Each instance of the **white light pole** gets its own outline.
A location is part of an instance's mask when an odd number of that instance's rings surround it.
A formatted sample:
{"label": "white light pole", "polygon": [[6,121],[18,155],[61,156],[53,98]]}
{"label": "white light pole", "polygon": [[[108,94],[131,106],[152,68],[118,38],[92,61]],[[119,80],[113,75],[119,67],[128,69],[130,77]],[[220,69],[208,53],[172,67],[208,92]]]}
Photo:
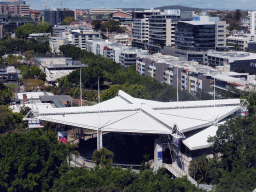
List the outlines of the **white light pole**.
{"label": "white light pole", "polygon": [[99,112],[99,125],[97,131],[97,150],[100,150],[102,147],[102,132],[100,122],[100,90],[99,86],[100,88],[99,83],[99,78],[98,81],[98,98]]}
{"label": "white light pole", "polygon": [[80,107],[82,107],[82,94],[81,81],[81,67],[80,69]]}
{"label": "white light pole", "polygon": [[179,101],[178,90],[178,66],[177,69],[177,103]]}

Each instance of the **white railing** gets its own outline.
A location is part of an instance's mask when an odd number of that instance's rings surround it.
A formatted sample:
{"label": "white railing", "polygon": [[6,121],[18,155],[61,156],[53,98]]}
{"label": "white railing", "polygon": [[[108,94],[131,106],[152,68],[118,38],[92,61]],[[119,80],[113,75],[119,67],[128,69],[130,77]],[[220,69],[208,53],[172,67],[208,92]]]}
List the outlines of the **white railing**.
{"label": "white railing", "polygon": [[173,165],[178,172],[180,172],[184,177],[186,175],[188,180],[193,184],[197,186],[198,186],[198,183],[190,176],[189,175],[189,174],[185,172],[179,167],[178,166],[176,163],[173,163]]}
{"label": "white railing", "polygon": [[192,177],[187,174],[187,178],[190,182],[196,186],[198,186],[198,184]]}
{"label": "white railing", "polygon": [[175,177],[179,178],[181,176],[179,175],[178,175],[176,171],[170,166],[168,164],[164,164],[164,167],[172,173]]}
{"label": "white railing", "polygon": [[172,166],[183,176],[188,175],[179,167],[178,166],[176,163],[173,163]]}

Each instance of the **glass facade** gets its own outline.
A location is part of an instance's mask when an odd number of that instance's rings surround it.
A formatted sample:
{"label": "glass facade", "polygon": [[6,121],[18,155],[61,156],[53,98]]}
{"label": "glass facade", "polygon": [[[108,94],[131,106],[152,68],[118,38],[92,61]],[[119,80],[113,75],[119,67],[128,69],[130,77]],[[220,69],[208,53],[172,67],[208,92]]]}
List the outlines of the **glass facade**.
{"label": "glass facade", "polygon": [[204,51],[215,48],[215,24],[209,25],[195,25],[187,23],[179,22],[178,21],[175,33],[175,45],[179,48],[184,50],[195,51]]}

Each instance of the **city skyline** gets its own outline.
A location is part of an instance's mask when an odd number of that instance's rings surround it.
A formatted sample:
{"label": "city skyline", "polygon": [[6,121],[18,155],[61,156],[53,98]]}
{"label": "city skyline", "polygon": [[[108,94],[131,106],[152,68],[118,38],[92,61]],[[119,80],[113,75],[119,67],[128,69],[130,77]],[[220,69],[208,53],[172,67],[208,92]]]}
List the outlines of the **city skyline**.
{"label": "city skyline", "polygon": [[47,9],[54,8],[60,8],[60,7],[72,9],[83,9],[116,8],[144,8],[148,9],[157,7],[174,5],[178,5],[197,8],[213,9],[226,10],[233,10],[237,9],[248,10],[252,10],[251,7],[256,6],[256,2],[252,0],[224,0],[220,1],[204,0],[195,0],[191,1],[187,0],[175,0],[171,2],[167,2],[163,0],[159,0],[156,4],[154,0],[143,0],[139,1],[133,0],[112,0],[108,1],[100,0],[88,0],[84,1],[80,0],[41,0],[37,1],[31,0],[27,0],[26,3],[30,5],[31,9],[41,10],[45,9],[47,4]]}

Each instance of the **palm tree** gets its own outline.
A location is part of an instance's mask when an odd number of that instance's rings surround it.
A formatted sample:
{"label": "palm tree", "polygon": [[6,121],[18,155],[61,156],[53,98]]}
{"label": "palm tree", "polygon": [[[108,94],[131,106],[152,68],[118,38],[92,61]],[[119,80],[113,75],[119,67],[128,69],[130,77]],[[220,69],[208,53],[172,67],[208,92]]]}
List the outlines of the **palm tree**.
{"label": "palm tree", "polygon": [[112,151],[110,151],[106,148],[103,147],[103,148],[99,150],[95,150],[93,153],[92,160],[94,162],[96,162],[96,164],[102,166],[100,167],[104,167],[106,165],[112,165],[113,163],[113,159],[114,155]]}
{"label": "palm tree", "polygon": [[[69,155],[69,168],[70,166],[70,162],[72,159],[72,154],[73,154],[77,157],[81,156],[80,155],[80,153],[76,150],[78,147],[78,145],[76,144],[72,144],[69,142],[66,143],[66,144],[69,150],[68,157]],[[75,162],[76,164],[76,159]]]}

